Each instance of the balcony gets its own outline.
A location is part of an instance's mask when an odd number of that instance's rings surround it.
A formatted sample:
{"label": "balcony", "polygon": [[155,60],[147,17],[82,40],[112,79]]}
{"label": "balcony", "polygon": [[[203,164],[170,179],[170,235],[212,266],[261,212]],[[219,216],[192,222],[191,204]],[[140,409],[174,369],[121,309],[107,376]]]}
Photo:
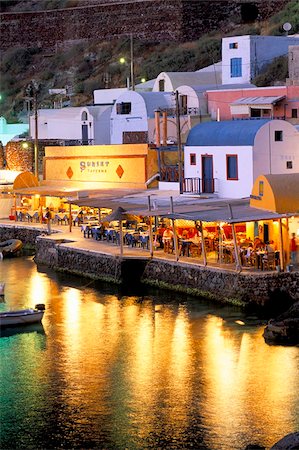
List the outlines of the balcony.
{"label": "balcony", "polygon": [[217,179],[213,178],[203,178],[205,179],[197,178],[183,178],[183,192],[186,193],[201,194],[203,193],[208,194],[213,194],[217,192],[215,188]]}

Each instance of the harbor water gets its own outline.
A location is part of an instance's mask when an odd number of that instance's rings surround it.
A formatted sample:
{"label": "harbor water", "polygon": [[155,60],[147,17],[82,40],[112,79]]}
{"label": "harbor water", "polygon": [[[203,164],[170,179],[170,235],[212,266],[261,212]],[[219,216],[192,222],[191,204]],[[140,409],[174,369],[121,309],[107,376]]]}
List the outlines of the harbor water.
{"label": "harbor water", "polygon": [[0,304],[0,310],[19,309],[44,302],[46,309],[42,324],[1,330],[0,419],[1,449],[115,449],[120,450],[173,449],[242,450],[249,444],[258,444],[268,449],[284,436],[299,429],[299,347],[267,346],[262,336],[264,324],[253,317],[247,317],[237,308],[220,306],[180,294],[155,290],[126,290],[110,285],[55,273],[42,267],[37,267],[32,256],[0,260],[0,282],[5,282],[5,295]]}

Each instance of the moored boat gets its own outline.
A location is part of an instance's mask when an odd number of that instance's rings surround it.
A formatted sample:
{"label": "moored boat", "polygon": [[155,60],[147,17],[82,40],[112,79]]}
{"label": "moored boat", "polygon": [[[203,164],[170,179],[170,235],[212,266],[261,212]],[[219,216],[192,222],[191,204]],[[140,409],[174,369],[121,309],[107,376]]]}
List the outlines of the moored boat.
{"label": "moored boat", "polygon": [[22,249],[23,245],[22,241],[18,239],[9,239],[0,243],[0,252],[4,258],[6,256],[11,256],[16,254]]}
{"label": "moored boat", "polygon": [[2,283],[1,281],[0,286],[0,296],[4,296],[5,290],[5,283]]}
{"label": "moored boat", "polygon": [[2,327],[23,325],[41,322],[44,314],[45,308],[45,304],[37,304],[34,308],[30,308],[21,310],[11,311],[7,311],[0,313],[0,326]]}

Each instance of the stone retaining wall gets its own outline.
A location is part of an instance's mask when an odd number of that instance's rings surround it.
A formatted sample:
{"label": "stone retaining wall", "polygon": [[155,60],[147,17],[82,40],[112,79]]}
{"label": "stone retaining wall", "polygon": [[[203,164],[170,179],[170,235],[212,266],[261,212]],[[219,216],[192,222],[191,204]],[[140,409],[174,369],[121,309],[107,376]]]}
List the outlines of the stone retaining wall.
{"label": "stone retaining wall", "polygon": [[35,247],[36,243],[36,238],[42,234],[46,232],[45,226],[38,228],[30,228],[26,227],[26,224],[22,225],[18,222],[17,227],[13,221],[11,225],[0,225],[0,242],[2,242],[11,239],[17,239],[22,240],[23,244],[31,247]]}
{"label": "stone retaining wall", "polygon": [[112,282],[116,284],[138,282],[140,279],[147,261],[143,259],[128,259],[117,256],[101,254],[101,253],[88,250],[74,249],[65,246],[66,240],[53,240],[46,237],[36,239],[36,252],[35,261],[39,264],[45,264],[55,270],[62,271],[87,277],[94,279],[102,280]]}
{"label": "stone retaining wall", "polygon": [[291,0],[230,0],[146,0],[132,1],[128,0],[124,2],[112,2],[75,8],[57,10],[15,13],[8,12],[0,14],[0,32],[3,37],[0,43],[0,49],[5,50],[15,46],[26,47],[39,47],[48,52],[71,42],[94,40],[98,41],[127,36],[132,32],[135,38],[151,41],[184,41],[197,39],[206,33],[246,21],[246,10],[242,15],[242,10],[250,5],[257,8],[257,20],[265,20]]}
{"label": "stone retaining wall", "polygon": [[142,277],[143,282],[152,285],[158,285],[185,292],[210,298],[214,300],[242,305],[256,305],[262,307],[270,307],[275,309],[279,309],[279,305],[275,305],[275,302],[283,302],[292,303],[299,299],[299,272],[281,273],[275,272],[253,273],[243,272],[239,273],[200,266],[180,263],[151,260],[147,264]]}

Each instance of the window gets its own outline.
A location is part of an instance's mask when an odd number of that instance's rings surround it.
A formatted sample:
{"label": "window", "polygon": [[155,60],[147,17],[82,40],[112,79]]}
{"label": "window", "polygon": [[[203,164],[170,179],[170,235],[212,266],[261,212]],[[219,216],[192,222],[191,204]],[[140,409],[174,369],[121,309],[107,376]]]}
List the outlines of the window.
{"label": "window", "polygon": [[238,178],[238,166],[237,155],[227,155],[226,157],[227,175],[227,179],[230,180],[237,180]]}
{"label": "window", "polygon": [[131,103],[127,102],[123,102],[121,103],[117,103],[116,106],[116,113],[119,114],[130,114],[131,112]]}
{"label": "window", "polygon": [[187,105],[187,95],[180,95],[180,100],[181,114],[186,115],[188,110]]}
{"label": "window", "polygon": [[191,155],[190,153],[190,165],[196,165],[196,154],[192,153]]}
{"label": "window", "polygon": [[298,110],[296,109],[292,109],[292,113],[291,114],[292,118],[298,118]]}
{"label": "window", "polygon": [[165,81],[166,80],[163,79],[159,80],[159,90],[160,92],[164,92],[165,90]]}
{"label": "window", "polygon": [[292,169],[293,167],[293,162],[291,161],[287,161],[286,164],[286,168],[288,169]]}
{"label": "window", "polygon": [[231,73],[231,77],[241,77],[242,75],[242,58],[232,58],[230,62]]}
{"label": "window", "polygon": [[259,196],[262,197],[264,192],[264,183],[263,181],[259,181]]}
{"label": "window", "polygon": [[229,43],[229,48],[232,49],[237,49],[238,47],[238,43],[236,42],[232,42],[234,43]]}
{"label": "window", "polygon": [[275,134],[274,139],[276,142],[281,141],[283,141],[283,131],[279,130],[275,130]]}
{"label": "window", "polygon": [[88,116],[86,111],[83,111],[81,115],[81,120],[84,121],[88,120]]}

